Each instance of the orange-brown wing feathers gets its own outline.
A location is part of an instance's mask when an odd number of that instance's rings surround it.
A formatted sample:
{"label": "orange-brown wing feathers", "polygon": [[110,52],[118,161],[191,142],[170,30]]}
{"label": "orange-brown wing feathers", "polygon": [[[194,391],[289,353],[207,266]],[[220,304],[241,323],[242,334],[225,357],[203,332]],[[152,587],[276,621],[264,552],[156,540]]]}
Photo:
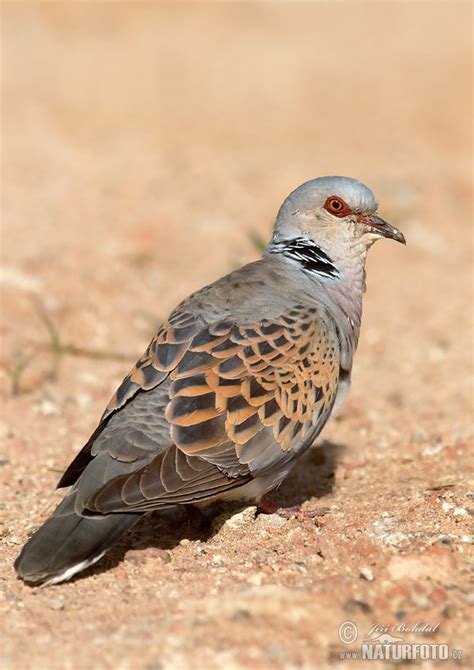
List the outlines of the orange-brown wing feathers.
{"label": "orange-brown wing feathers", "polygon": [[[169,425],[172,445],[168,450],[174,457],[159,453],[149,464],[109,482],[86,502],[88,509],[98,511],[142,510],[212,497],[216,492],[239,485],[290,460],[323,426],[334,402],[338,377],[337,343],[313,310],[298,306],[276,319],[246,326],[222,322],[203,327],[183,318],[181,330],[174,325],[162,329],[135,369],[151,366],[164,379],[168,399],[164,416]],[[188,473],[199,470],[189,478],[178,476],[178,465]],[[166,482],[173,480],[175,484],[172,490]],[[159,351],[162,346],[168,347],[164,355]],[[130,380],[138,372],[131,371]]]}

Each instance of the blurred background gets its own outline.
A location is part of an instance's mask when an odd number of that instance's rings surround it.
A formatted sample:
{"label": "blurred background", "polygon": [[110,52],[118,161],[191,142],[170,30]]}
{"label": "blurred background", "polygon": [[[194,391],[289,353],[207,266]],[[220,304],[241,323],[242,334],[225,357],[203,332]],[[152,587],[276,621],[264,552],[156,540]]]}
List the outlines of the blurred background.
{"label": "blurred background", "polygon": [[[364,626],[407,618],[442,619],[437,641],[467,647],[464,530],[472,416],[472,169],[471,4],[467,2],[236,2],[228,3],[78,2],[2,2],[2,99],[1,350],[0,476],[4,479],[2,518],[4,619],[16,630],[3,643],[4,668],[168,668],[314,668],[338,659],[338,624],[349,618]],[[381,241],[370,254],[365,312],[351,398],[340,420],[324,434],[341,449],[322,448],[323,457],[312,455],[280,494],[291,503],[303,485],[306,499],[334,510],[323,527],[258,526],[206,537],[173,537],[165,557],[148,556],[139,538],[134,560],[117,560],[109,569],[60,588],[35,593],[15,581],[11,563],[32,526],[40,524],[57,499],[52,492],[60,472],[88,437],[110,395],[170,309],[192,291],[256,257],[268,239],[278,207],[289,192],[306,179],[335,173],[359,178],[375,191],[382,216],[405,232],[407,248]],[[34,640],[39,655],[33,660],[24,639]]]}

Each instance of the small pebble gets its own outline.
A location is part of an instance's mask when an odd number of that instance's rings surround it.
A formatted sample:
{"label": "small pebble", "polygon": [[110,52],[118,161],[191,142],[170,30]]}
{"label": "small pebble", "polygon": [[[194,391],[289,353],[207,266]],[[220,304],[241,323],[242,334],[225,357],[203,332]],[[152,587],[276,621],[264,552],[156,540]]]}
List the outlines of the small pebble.
{"label": "small pebble", "polygon": [[256,586],[261,586],[263,581],[263,577],[264,577],[263,573],[258,573],[251,575],[247,580],[249,584]]}
{"label": "small pebble", "polygon": [[370,567],[366,567],[364,566],[359,569],[360,576],[366,580],[369,581],[373,581],[374,579],[374,575],[372,570]]}
{"label": "small pebble", "polygon": [[46,399],[44,399],[34,406],[34,411],[40,414],[45,416],[58,415],[60,412],[59,407],[54,403]]}
{"label": "small pebble", "polygon": [[259,516],[259,521],[266,526],[280,527],[284,525],[289,521],[285,518],[277,514],[263,514]]}
{"label": "small pebble", "polygon": [[226,558],[219,554],[217,554],[212,557],[212,563],[215,565],[221,565],[226,562],[227,562],[227,560]]}
{"label": "small pebble", "polygon": [[61,596],[50,601],[49,605],[50,609],[58,611],[64,609],[65,605],[65,598]]}
{"label": "small pebble", "polygon": [[234,529],[240,528],[245,526],[251,523],[255,518],[257,510],[256,506],[246,507],[245,509],[226,520],[225,525],[227,528]]}
{"label": "small pebble", "polygon": [[430,602],[428,598],[425,594],[416,593],[414,590],[410,595],[411,601],[417,606],[423,609],[428,609],[430,606]]}
{"label": "small pebble", "polygon": [[468,516],[469,514],[468,510],[466,508],[456,507],[455,508],[453,511],[453,516]]}
{"label": "small pebble", "polygon": [[433,456],[438,454],[444,449],[444,445],[441,443],[439,443],[432,446],[428,446],[423,449],[422,448],[421,454],[424,456]]}

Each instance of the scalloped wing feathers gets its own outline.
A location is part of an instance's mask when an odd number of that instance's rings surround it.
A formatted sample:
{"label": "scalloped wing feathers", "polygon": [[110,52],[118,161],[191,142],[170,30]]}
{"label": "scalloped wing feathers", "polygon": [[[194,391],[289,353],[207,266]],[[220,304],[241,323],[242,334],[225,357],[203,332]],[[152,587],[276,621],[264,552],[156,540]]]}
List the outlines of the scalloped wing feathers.
{"label": "scalloped wing feathers", "polygon": [[[155,336],[144,354],[124,380],[108,406],[98,430],[64,475],[60,485],[72,484],[88,468],[79,481],[76,509],[78,513],[102,513],[147,510],[204,500],[244,485],[253,478],[266,477],[279,481],[280,474],[296,456],[312,442],[329,416],[336,396],[339,371],[339,343],[330,319],[315,307],[295,302],[270,318],[264,317],[242,325],[229,318],[229,300],[224,301],[224,319],[206,323],[196,306],[202,299],[216,301],[208,287],[177,308]],[[282,300],[279,294],[273,304]]]}

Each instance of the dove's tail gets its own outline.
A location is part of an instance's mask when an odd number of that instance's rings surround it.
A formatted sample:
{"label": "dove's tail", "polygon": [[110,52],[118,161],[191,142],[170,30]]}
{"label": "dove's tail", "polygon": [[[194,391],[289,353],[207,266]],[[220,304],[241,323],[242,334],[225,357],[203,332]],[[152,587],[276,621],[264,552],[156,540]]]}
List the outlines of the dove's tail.
{"label": "dove's tail", "polygon": [[101,517],[84,517],[75,513],[74,508],[75,491],[71,491],[61,503],[52,515],[27,542],[15,562],[15,568],[19,576],[26,582],[52,584],[67,580],[77,573],[98,561],[140,518],[141,514],[113,514]]}

